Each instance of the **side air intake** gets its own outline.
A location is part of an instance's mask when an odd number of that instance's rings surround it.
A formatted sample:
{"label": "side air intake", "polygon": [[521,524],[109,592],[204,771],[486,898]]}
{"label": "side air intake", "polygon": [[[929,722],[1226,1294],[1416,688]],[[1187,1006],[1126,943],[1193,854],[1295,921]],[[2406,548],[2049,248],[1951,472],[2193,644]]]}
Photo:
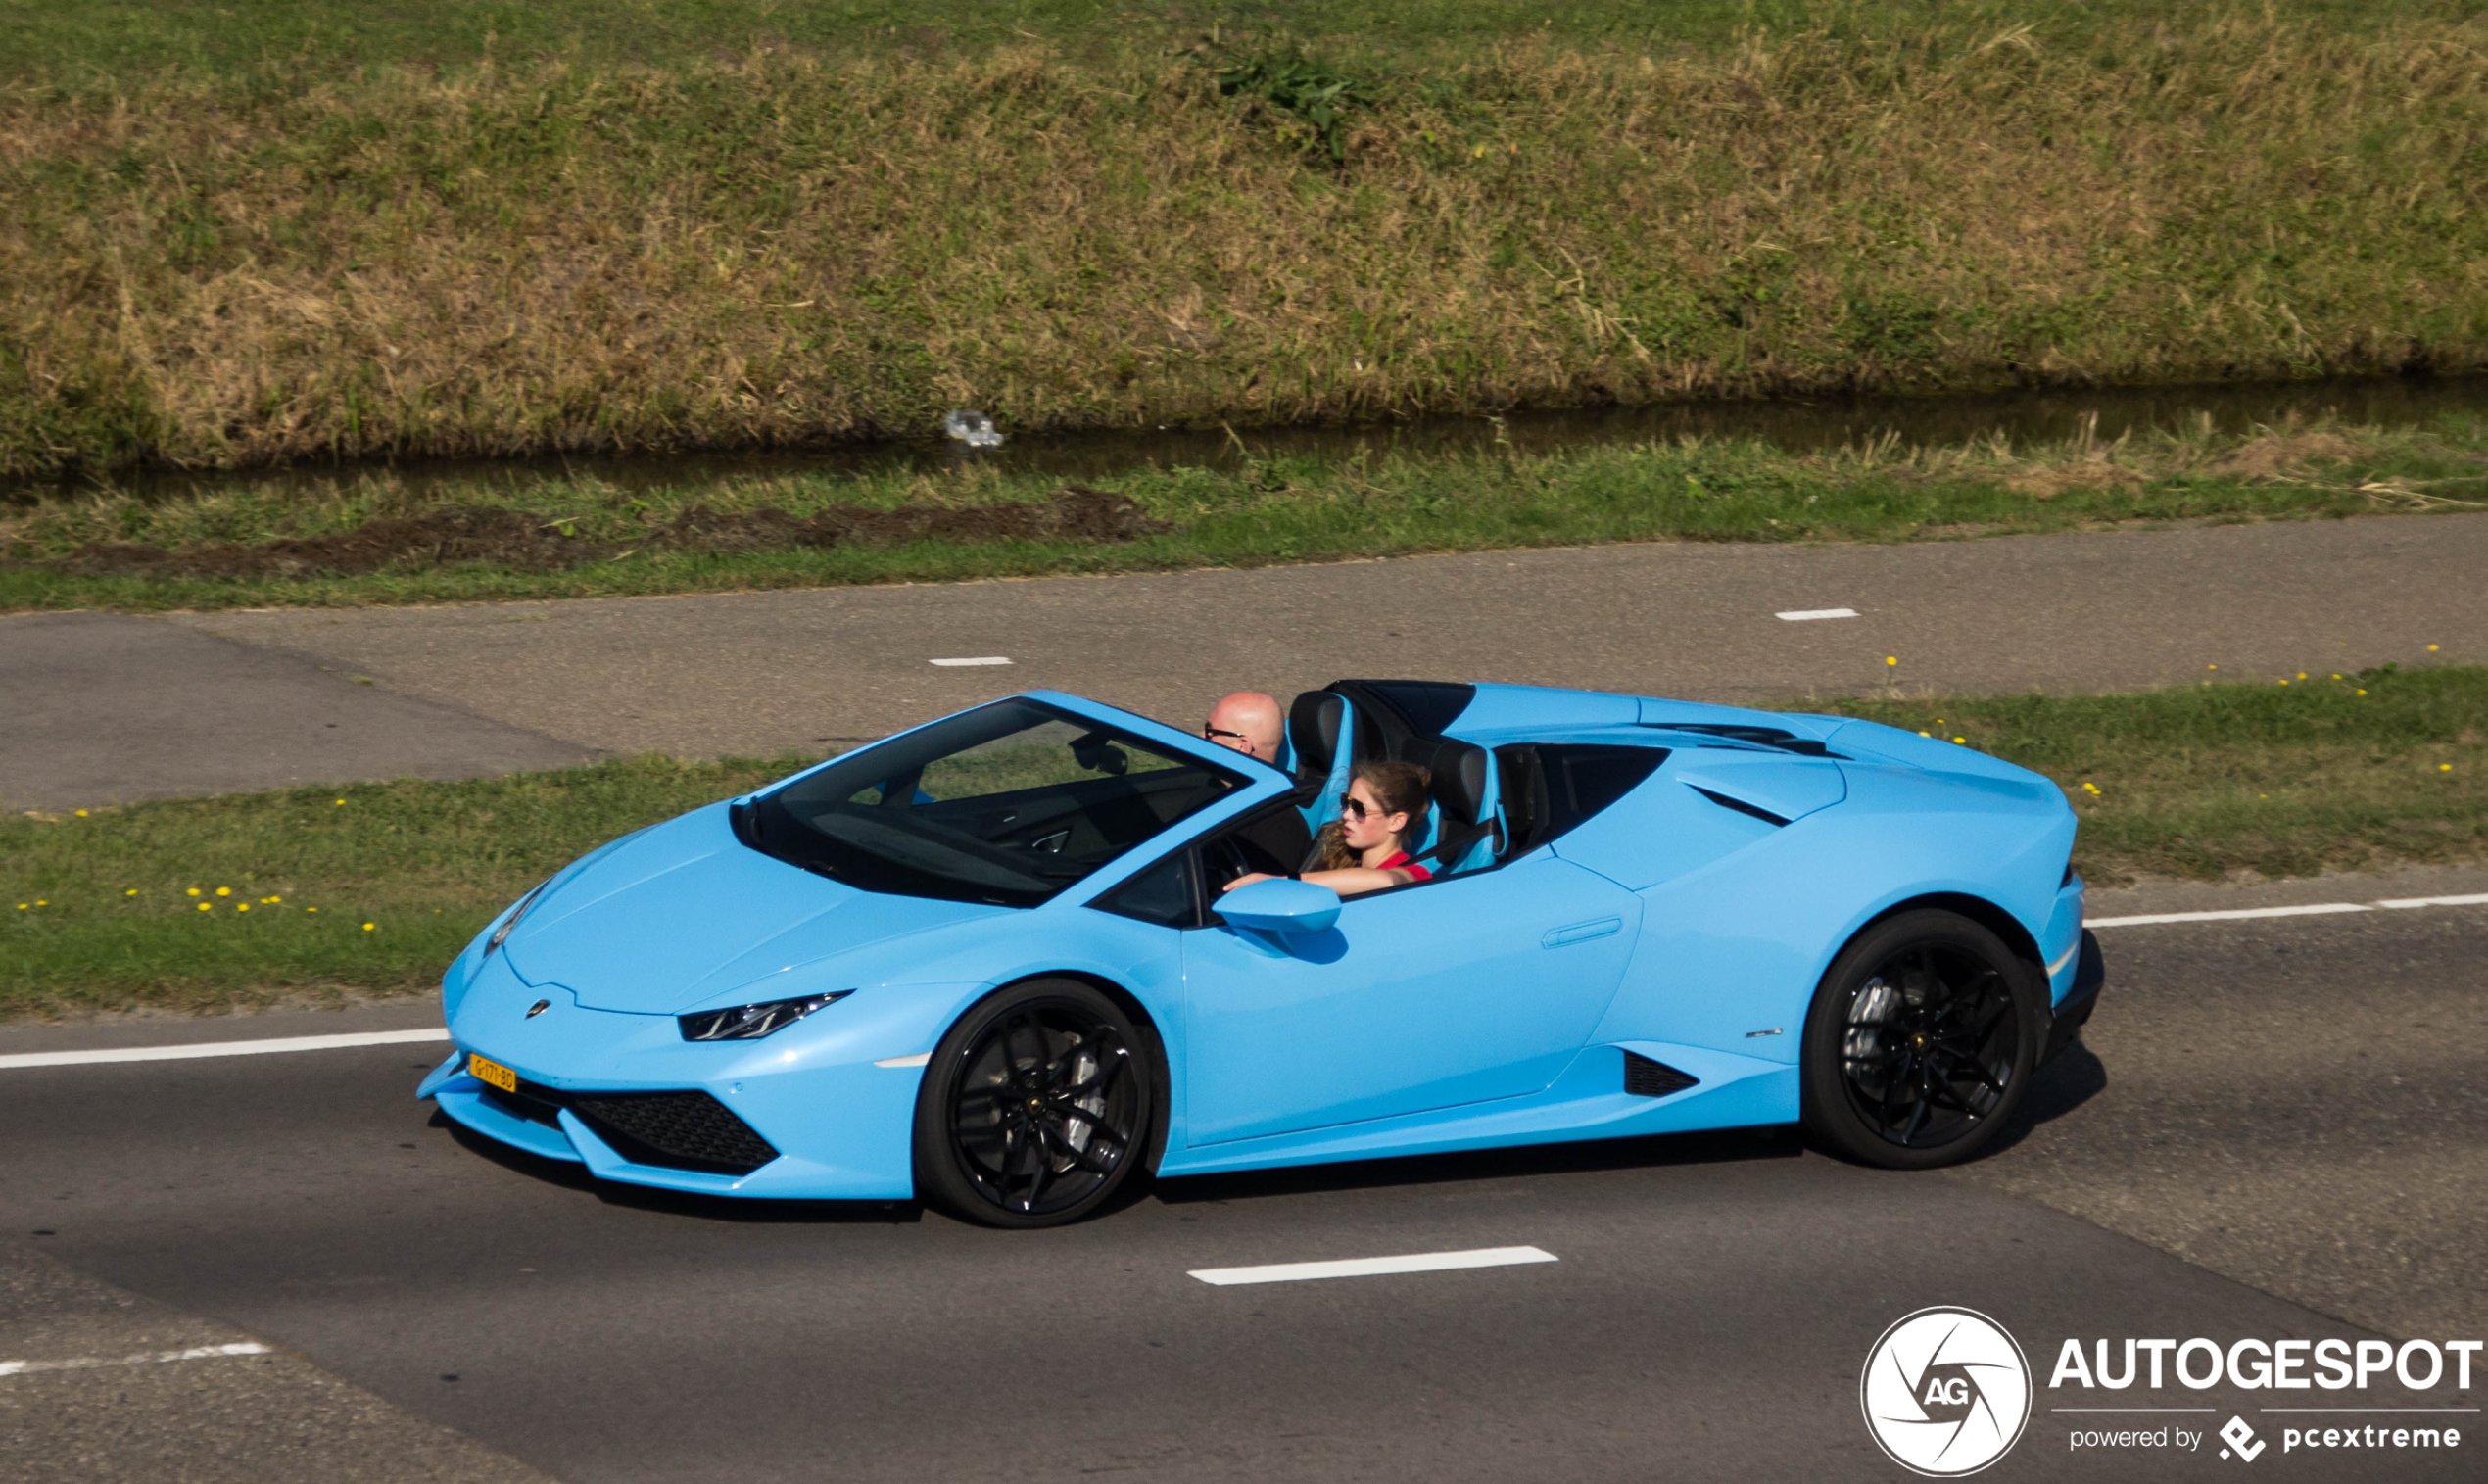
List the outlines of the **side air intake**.
{"label": "side air intake", "polygon": [[1699,1079],[1671,1066],[1629,1052],[1625,1052],[1624,1090],[1631,1095],[1651,1097],[1665,1097],[1698,1085]]}
{"label": "side air intake", "polygon": [[1784,827],[1791,823],[1790,819],[1758,806],[1698,785],[1691,785],[1695,790],[1712,802],[1728,809],[1754,817],[1776,827]]}

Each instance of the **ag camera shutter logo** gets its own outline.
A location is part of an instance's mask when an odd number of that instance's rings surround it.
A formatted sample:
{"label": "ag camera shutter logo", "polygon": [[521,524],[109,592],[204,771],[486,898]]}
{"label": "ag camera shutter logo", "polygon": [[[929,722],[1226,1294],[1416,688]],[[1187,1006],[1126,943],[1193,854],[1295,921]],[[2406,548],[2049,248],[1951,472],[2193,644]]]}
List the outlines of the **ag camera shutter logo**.
{"label": "ag camera shutter logo", "polygon": [[2033,1391],[2028,1362],[2017,1342],[1995,1321],[1977,1311],[1935,1306],[1908,1315],[1887,1329],[1871,1350],[1859,1381],[1861,1407],[1868,1429],[1890,1458],[1912,1472],[1931,1477],[1954,1477],[1979,1472],[2005,1455],[2024,1432],[2033,1409]]}

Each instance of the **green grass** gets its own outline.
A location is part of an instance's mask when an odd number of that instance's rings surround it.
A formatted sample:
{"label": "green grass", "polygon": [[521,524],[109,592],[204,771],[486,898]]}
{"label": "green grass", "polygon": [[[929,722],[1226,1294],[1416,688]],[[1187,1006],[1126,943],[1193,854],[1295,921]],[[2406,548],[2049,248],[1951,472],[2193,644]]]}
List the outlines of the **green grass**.
{"label": "green grass", "polygon": [[2143,875],[2212,878],[2238,872],[2274,877],[2488,857],[2488,669],[2454,667],[2404,672],[2390,668],[2354,674],[2313,673],[2266,684],[2215,684],[2135,694],[2065,697],[2033,695],[1844,702],[1834,709],[1948,738],[2040,771],[2065,787],[2081,819],[2076,864],[2094,883],[2114,885]]}
{"label": "green grass", "polygon": [[[1183,45],[1214,29],[1222,35],[1285,35],[1363,46],[1379,55],[1411,56],[1527,38],[1567,44],[1720,48],[1750,27],[1786,31],[1828,23],[1854,36],[1920,34],[1935,24],[2039,23],[2054,36],[2078,41],[2136,21],[2168,20],[2164,0],[2097,0],[2076,7],[2023,0],[1880,0],[1874,4],[1757,0],[1280,0],[1132,5],[1097,0],[673,0],[616,4],[600,0],[406,0],[385,6],[351,0],[17,0],[0,18],[0,75],[56,81],[93,75],[129,83],[171,70],[219,77],[247,77],[277,58],[311,72],[343,73],[407,63],[452,68],[554,57],[600,67],[679,68],[713,61],[719,52],[799,48],[834,56],[970,57],[1034,42],[1112,55],[1136,46]],[[2362,31],[2416,18],[2461,20],[2480,13],[2479,0],[2291,0],[2278,8],[2286,18]]]}
{"label": "green grass", "polygon": [[410,781],[324,790],[303,789],[0,821],[0,1015],[144,1005],[184,1011],[249,1006],[288,992],[331,995],[345,987],[387,993],[424,988],[490,917],[536,881],[604,840],[789,772],[793,764],[734,761],[690,766],[646,758],[487,781],[449,783]]}
{"label": "green grass", "polygon": [[[1558,455],[1250,460],[1242,469],[1150,469],[1106,482],[1169,529],[1128,541],[934,541],[750,551],[685,550],[666,535],[693,510],[717,518],[775,507],[800,517],[829,505],[963,510],[1048,498],[1053,482],[975,468],[945,475],[783,476],[626,491],[593,480],[550,480],[520,491],[501,483],[413,489],[392,476],[240,485],[205,499],[157,501],[110,491],[48,499],[0,515],[0,610],[85,607],[134,610],[587,597],[1261,564],[1632,541],[1888,541],[2193,520],[2251,520],[2488,508],[2488,421],[2473,414],[2408,431],[2310,424],[2227,438],[2203,430],[2121,441],[1907,449],[1886,444],[1802,455],[1749,441],[1684,441],[1594,448]],[[484,560],[439,564],[430,543],[380,571],[352,576],[99,575],[78,566],[101,546],[139,542],[177,554],[326,537],[472,505],[515,506],[581,543],[572,563],[529,570]]]}
{"label": "green grass", "polygon": [[[240,1009],[281,997],[420,991],[497,910],[563,862],[623,832],[751,788],[809,759],[688,765],[646,757],[567,771],[459,784],[409,781],[327,790],[296,790],[0,821],[0,1019],[147,1006],[183,1010]],[[2040,770],[2066,788],[2082,819],[2076,866],[2103,885],[2140,874],[2289,873],[2488,857],[2488,669],[2452,667],[2086,697],[2011,696],[1852,700],[1836,709],[1951,738]]]}
{"label": "green grass", "polygon": [[2313,376],[2488,363],[2488,22],[2454,0],[2175,7],[2135,3],[1480,5],[841,5],[704,4],[92,5],[43,0],[0,21],[0,477],[47,477],[133,466],[257,467],[314,458],[772,446],[930,432],[948,406],[986,406],[1012,430],[1285,423],[1728,395]]}

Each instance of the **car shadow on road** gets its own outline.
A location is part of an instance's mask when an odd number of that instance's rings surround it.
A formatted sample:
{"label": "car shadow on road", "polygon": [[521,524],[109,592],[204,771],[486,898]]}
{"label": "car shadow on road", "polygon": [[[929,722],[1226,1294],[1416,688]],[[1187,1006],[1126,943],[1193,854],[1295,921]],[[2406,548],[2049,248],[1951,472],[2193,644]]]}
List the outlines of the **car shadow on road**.
{"label": "car shadow on road", "polygon": [[520,1174],[595,1196],[607,1205],[720,1221],[749,1223],[866,1224],[912,1223],[922,1219],[922,1207],[915,1201],[841,1201],[734,1198],[688,1193],[599,1179],[580,1164],[547,1158],[508,1146],[465,1127],[435,1109],[427,1126],[445,1129],[465,1150]]}
{"label": "car shadow on road", "polygon": [[1424,1155],[1229,1173],[1165,1177],[1151,1183],[1148,1193],[1170,1205],[1317,1192],[1489,1180],[1527,1176],[1798,1158],[1806,1147],[1793,1125],[1753,1128],[1539,1145],[1449,1154]]}
{"label": "car shadow on road", "polygon": [[2105,1090],[2109,1081],[2105,1066],[2088,1047],[2076,1040],[2052,1063],[2038,1071],[2019,1108],[1998,1134],[1968,1163],[1973,1164],[1995,1157],[2015,1147],[2041,1125],[2072,1113]]}

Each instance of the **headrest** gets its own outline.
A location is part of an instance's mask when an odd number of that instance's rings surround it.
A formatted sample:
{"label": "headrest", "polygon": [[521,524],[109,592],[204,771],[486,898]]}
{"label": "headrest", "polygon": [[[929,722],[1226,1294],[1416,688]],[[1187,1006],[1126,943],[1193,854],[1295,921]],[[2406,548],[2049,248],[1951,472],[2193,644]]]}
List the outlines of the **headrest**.
{"label": "headrest", "polygon": [[1490,757],[1485,747],[1459,741],[1445,741],[1437,745],[1430,763],[1431,792],[1447,816],[1463,827],[1477,824],[1485,811]]}
{"label": "headrest", "polygon": [[1336,756],[1346,713],[1344,698],[1325,690],[1302,693],[1291,705],[1288,720],[1288,736],[1296,756],[1299,774],[1327,776]]}

